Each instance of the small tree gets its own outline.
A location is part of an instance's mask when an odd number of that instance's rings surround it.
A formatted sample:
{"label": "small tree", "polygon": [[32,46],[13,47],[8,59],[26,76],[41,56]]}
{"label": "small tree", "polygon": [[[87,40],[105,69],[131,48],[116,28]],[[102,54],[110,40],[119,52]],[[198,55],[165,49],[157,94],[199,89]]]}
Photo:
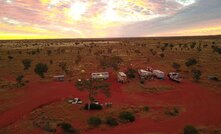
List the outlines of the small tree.
{"label": "small tree", "polygon": [[15,57],[9,56],[8,55],[8,59],[11,60]]}
{"label": "small tree", "polygon": [[147,106],[144,106],[143,109],[145,111],[149,111],[151,109]]}
{"label": "small tree", "polygon": [[[98,92],[98,91],[102,91],[106,97],[110,97],[111,94],[110,93],[109,87],[110,85],[109,83],[102,81],[95,80],[91,80],[87,79],[89,80],[83,80],[79,82],[79,81],[76,82],[76,86],[79,90],[84,91],[85,89],[88,93],[88,96],[89,104],[84,106],[88,106],[88,108],[85,107],[85,109],[90,110],[91,108],[91,101],[92,103],[95,99],[95,97]],[[94,104],[95,108],[93,109],[102,109],[102,107],[96,106]]]}
{"label": "small tree", "polygon": [[24,68],[24,70],[28,70],[30,68],[32,60],[28,59],[26,59],[22,60],[22,61]]}
{"label": "small tree", "polygon": [[124,111],[122,112],[120,112],[119,117],[122,121],[127,122],[131,122],[135,121],[135,117],[133,113],[132,112]]}
{"label": "small tree", "polygon": [[97,127],[102,123],[101,119],[98,117],[93,116],[94,117],[90,117],[88,120],[88,123],[90,126]]}
{"label": "small tree", "polygon": [[172,66],[175,70],[176,68],[176,72],[177,71],[180,69],[181,65],[175,62],[172,64]]}
{"label": "small tree", "polygon": [[194,58],[189,58],[185,64],[187,67],[192,66],[196,64],[197,64],[197,60]]}
{"label": "small tree", "polygon": [[109,56],[104,56],[104,57],[100,59],[100,63],[102,67],[107,68],[111,67],[115,70],[118,70],[119,69],[119,65],[123,62],[123,59],[121,57],[117,56],[113,56],[107,57]]}
{"label": "small tree", "polygon": [[66,62],[61,62],[60,61],[59,66],[62,70],[66,72],[67,68],[67,66]]}
{"label": "small tree", "polygon": [[160,56],[162,58],[164,58],[165,54],[164,56],[164,53],[161,53]]}
{"label": "small tree", "polygon": [[42,78],[44,78],[44,72],[45,74],[48,70],[48,68],[47,64],[40,63],[36,64],[36,65],[34,70],[36,74],[37,74]]}
{"label": "small tree", "polygon": [[136,70],[135,70],[131,68],[130,68],[126,71],[126,76],[127,74],[128,78],[135,78],[136,76]]}
{"label": "small tree", "polygon": [[50,60],[49,63],[52,64],[53,64],[53,60]]}
{"label": "small tree", "polygon": [[117,120],[111,116],[107,116],[109,117],[106,117],[106,123],[111,126],[117,126],[118,124]]}
{"label": "small tree", "polygon": [[194,80],[198,81],[200,79],[201,75],[201,71],[199,70],[192,70],[192,76]]}
{"label": "small tree", "polygon": [[79,53],[76,57],[75,62],[77,64],[79,64],[81,62],[82,58],[80,54]]}
{"label": "small tree", "polygon": [[76,133],[78,132],[73,128],[71,124],[69,123],[61,122],[63,123],[59,123],[57,126],[61,127],[65,133],[73,133],[71,134]]}
{"label": "small tree", "polygon": [[17,83],[22,83],[22,81],[24,77],[23,75],[18,75],[16,78]]}
{"label": "small tree", "polygon": [[186,125],[188,126],[185,126],[183,130],[184,132],[182,133],[187,134],[198,134],[199,132],[198,131],[195,127],[191,125]]}
{"label": "small tree", "polygon": [[51,50],[47,50],[47,55],[50,56],[52,52]]}

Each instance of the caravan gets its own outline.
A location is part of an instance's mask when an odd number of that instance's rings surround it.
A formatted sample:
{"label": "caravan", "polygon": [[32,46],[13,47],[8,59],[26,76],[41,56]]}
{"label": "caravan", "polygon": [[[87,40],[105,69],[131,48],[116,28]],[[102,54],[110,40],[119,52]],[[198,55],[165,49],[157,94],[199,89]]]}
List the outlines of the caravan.
{"label": "caravan", "polygon": [[94,79],[105,79],[105,80],[109,78],[109,73],[107,72],[98,72],[96,73],[91,73],[91,78]]}
{"label": "caravan", "polygon": [[127,75],[123,72],[118,72],[117,76],[118,82],[124,83],[127,82]]}
{"label": "caravan", "polygon": [[163,72],[159,70],[153,70],[153,74],[159,79],[164,79],[164,72]]}

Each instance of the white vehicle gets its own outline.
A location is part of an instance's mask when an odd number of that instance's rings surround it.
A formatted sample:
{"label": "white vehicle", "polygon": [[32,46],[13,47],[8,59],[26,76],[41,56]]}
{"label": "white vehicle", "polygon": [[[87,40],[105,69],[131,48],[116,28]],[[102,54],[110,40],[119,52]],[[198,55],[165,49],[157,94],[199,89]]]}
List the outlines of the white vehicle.
{"label": "white vehicle", "polygon": [[96,73],[91,73],[91,78],[94,79],[108,79],[109,77],[109,72],[98,72]]}
{"label": "white vehicle", "polygon": [[180,74],[175,72],[170,72],[168,75],[169,79],[174,81],[177,82],[181,82]]}
{"label": "white vehicle", "polygon": [[122,82],[123,83],[127,82],[127,75],[123,72],[118,72],[117,77],[118,82]]}
{"label": "white vehicle", "polygon": [[94,104],[99,105],[99,102],[95,100],[96,101],[91,102]]}
{"label": "white vehicle", "polygon": [[152,76],[154,74],[152,72],[144,70],[145,69],[138,69],[138,74],[139,74],[141,78],[147,78],[148,76]]}
{"label": "white vehicle", "polygon": [[159,79],[164,79],[164,72],[163,72],[159,70],[153,70],[153,74]]}
{"label": "white vehicle", "polygon": [[82,100],[78,98],[73,98],[75,99],[69,99],[68,102],[72,104],[82,104],[84,102]]}
{"label": "white vehicle", "polygon": [[64,81],[65,79],[65,75],[55,75],[57,76],[53,76],[53,79],[56,81]]}

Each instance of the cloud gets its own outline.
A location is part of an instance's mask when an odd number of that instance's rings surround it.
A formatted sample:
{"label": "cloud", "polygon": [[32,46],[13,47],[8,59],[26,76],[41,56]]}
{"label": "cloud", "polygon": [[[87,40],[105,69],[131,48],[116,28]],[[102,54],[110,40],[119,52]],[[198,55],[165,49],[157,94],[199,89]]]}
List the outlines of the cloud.
{"label": "cloud", "polygon": [[[35,35],[41,35],[45,37],[56,37],[60,38],[81,37],[113,37],[128,36],[175,35],[183,33],[188,34],[192,28],[192,34],[211,33],[212,35],[215,31],[220,32],[211,28],[220,25],[221,13],[221,0],[27,0],[29,1],[21,0],[0,0],[0,34],[6,33],[9,35],[10,31],[14,35],[13,33],[24,35],[25,33]],[[204,30],[200,32],[199,28],[204,28]]]}
{"label": "cloud", "polygon": [[[218,22],[215,25],[221,25],[221,14],[219,14],[221,11],[220,4],[221,6],[221,1],[219,0],[201,0],[181,10],[175,14],[171,16],[166,16],[154,19],[150,21],[144,21],[135,23],[128,25],[123,26],[125,27],[119,27],[119,28],[115,30],[119,32],[115,32],[116,36],[133,36],[154,35],[159,35],[162,33],[169,33],[182,30],[189,29],[193,29],[194,27],[199,28],[199,25],[202,26],[206,24],[207,27],[214,26],[213,20]],[[209,25],[210,22],[213,25]]]}

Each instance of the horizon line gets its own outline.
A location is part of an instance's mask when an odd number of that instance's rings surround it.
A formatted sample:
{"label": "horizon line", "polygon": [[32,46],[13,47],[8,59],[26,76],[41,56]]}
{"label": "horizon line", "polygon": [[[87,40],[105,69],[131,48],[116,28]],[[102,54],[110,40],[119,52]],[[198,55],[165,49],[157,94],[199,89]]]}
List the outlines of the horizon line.
{"label": "horizon line", "polygon": [[27,40],[95,40],[102,39],[100,40],[108,39],[106,40],[111,39],[123,39],[138,38],[175,38],[190,37],[212,37],[221,36],[221,34],[216,34],[212,35],[177,35],[173,36],[175,35],[171,36],[141,36],[125,37],[121,36],[123,37],[94,37],[94,38],[92,37],[88,38],[84,37],[76,38],[72,37],[74,38],[41,38],[25,39],[26,38],[22,39],[0,39],[0,41],[12,41]]}

